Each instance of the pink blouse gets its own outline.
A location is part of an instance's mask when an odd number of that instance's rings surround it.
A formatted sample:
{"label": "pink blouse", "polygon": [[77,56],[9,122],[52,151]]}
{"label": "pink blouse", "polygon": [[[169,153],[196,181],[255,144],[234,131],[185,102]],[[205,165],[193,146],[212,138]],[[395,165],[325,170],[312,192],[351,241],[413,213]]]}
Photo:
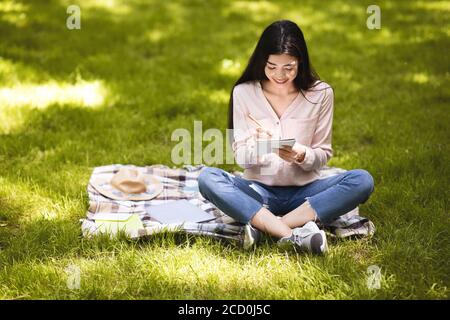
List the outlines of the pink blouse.
{"label": "pink blouse", "polygon": [[[326,83],[322,81],[305,94],[307,98],[306,100],[300,92],[279,118],[265,96],[259,81],[251,81],[237,85],[233,91],[233,116],[234,128],[233,135],[234,139],[233,150],[237,164],[244,169],[244,178],[258,181],[270,186],[301,186],[316,180],[319,176],[318,171],[332,156],[332,149],[331,145],[332,133],[333,105],[333,89]],[[290,163],[280,158],[275,152],[261,156],[256,156],[254,140],[250,138],[253,130],[257,128],[256,124],[247,117],[248,112],[259,121],[265,128],[274,132],[272,139],[295,138],[294,150],[301,150],[302,146],[307,150],[303,161],[299,163],[295,162]]]}

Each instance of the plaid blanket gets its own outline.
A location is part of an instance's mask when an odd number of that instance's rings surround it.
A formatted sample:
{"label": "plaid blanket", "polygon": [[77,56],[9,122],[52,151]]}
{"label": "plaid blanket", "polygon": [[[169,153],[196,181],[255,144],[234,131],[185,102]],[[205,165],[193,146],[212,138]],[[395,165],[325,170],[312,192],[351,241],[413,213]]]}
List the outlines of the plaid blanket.
{"label": "plaid blanket", "polygon": [[[201,195],[198,188],[197,179],[204,165],[185,165],[181,168],[173,168],[160,164],[134,168],[148,174],[151,174],[163,183],[163,191],[153,199],[145,201],[127,201],[113,200],[102,195],[89,183],[87,188],[89,199],[89,206],[86,219],[81,220],[82,234],[87,237],[101,232],[95,222],[97,213],[120,213],[137,214],[142,222],[142,228],[128,232],[128,236],[135,238],[152,235],[157,232],[167,231],[174,232],[182,231],[187,233],[210,236],[219,239],[224,239],[237,242],[238,244],[245,245],[248,235],[244,224],[238,222],[228,216]],[[168,202],[181,199],[185,199],[205,211],[214,215],[215,219],[207,222],[197,223],[193,222],[180,224],[163,224],[153,219],[149,213],[152,207]],[[338,237],[347,237],[353,235],[365,236],[372,235],[375,230],[373,224],[369,220],[358,215],[358,207],[350,212],[338,218],[329,225],[322,227],[332,235]],[[90,181],[99,176],[110,178],[117,172],[122,165],[117,164],[98,167],[94,168]],[[321,179],[344,171],[342,169],[325,167],[321,172]],[[243,176],[241,171],[235,171],[231,174]]]}

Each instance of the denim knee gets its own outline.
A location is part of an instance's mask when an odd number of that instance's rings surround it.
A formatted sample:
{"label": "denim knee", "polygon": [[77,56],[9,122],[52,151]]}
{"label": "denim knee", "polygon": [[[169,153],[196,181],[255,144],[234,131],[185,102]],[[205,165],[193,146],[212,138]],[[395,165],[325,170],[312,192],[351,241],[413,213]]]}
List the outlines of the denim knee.
{"label": "denim knee", "polygon": [[352,178],[356,181],[357,189],[358,192],[364,200],[363,201],[367,200],[374,190],[374,182],[373,178],[369,172],[365,170],[361,169],[356,169],[350,171]]}
{"label": "denim knee", "polygon": [[211,188],[217,181],[222,179],[224,177],[223,176],[220,169],[219,168],[211,167],[207,167],[203,168],[199,175],[197,179],[199,190],[201,192]]}

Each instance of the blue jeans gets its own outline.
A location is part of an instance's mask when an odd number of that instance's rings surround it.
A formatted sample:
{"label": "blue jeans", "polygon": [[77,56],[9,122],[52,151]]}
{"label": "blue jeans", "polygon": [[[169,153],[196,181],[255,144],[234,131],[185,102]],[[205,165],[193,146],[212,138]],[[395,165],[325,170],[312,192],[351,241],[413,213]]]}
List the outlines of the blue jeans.
{"label": "blue jeans", "polygon": [[314,181],[304,186],[269,186],[254,180],[250,180],[235,176],[222,169],[213,167],[205,167],[198,177],[199,190],[203,197],[212,203],[222,211],[237,221],[247,224],[259,210],[264,206],[275,215],[281,216],[287,214],[307,200],[315,211],[321,223],[325,224],[355,208],[367,200],[374,189],[373,177],[366,171],[357,169],[323,179]]}

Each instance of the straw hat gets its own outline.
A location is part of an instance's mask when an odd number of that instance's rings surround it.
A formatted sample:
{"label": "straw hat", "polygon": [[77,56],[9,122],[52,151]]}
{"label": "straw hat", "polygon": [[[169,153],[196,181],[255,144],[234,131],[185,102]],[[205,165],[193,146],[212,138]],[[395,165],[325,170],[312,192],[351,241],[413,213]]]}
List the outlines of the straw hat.
{"label": "straw hat", "polygon": [[90,183],[96,190],[106,197],[117,200],[132,200],[136,201],[145,200],[149,200],[157,196],[163,189],[163,185],[157,178],[152,175],[144,173],[135,168],[123,166],[112,177],[110,176],[100,175],[93,178]]}

